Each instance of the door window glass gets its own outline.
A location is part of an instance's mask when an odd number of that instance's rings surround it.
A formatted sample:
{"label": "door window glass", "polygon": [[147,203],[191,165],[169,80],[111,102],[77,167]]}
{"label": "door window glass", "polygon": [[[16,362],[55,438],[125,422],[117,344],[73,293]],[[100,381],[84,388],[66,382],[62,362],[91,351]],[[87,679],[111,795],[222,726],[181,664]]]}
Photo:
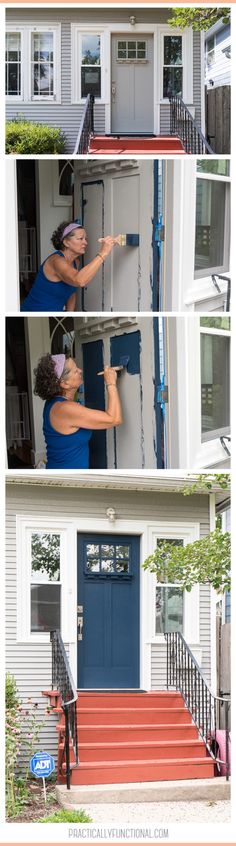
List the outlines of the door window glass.
{"label": "door window glass", "polygon": [[182,96],[183,82],[182,50],[182,36],[172,36],[164,36],[164,56],[163,79],[163,98],[168,98],[174,95]]}
{"label": "door window glass", "polygon": [[109,544],[101,543],[98,544],[86,543],[86,563],[85,568],[87,574],[115,575],[130,574],[130,549],[129,545],[115,544]]}
{"label": "door window glass", "polygon": [[86,97],[89,93],[98,98],[101,98],[101,39],[99,35],[94,35],[86,34],[82,36],[81,59],[81,94],[82,98]]}
{"label": "door window glass", "polygon": [[131,41],[127,40],[127,41],[121,40],[123,41],[118,41],[117,48],[117,57],[118,61],[139,61],[147,59],[147,42],[142,40],[138,41],[133,40]]}
{"label": "door window glass", "polygon": [[6,36],[6,95],[13,96],[21,96],[21,33],[7,33]]}

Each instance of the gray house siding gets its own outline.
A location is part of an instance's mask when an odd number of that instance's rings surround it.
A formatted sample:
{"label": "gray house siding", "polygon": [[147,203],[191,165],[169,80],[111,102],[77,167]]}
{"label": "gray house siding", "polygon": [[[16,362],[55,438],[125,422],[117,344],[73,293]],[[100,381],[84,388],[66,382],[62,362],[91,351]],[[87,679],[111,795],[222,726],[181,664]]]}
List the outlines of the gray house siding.
{"label": "gray house siding", "polygon": [[[45,715],[46,700],[41,697],[41,690],[51,688],[51,648],[49,644],[38,643],[17,643],[17,584],[16,515],[35,518],[35,524],[37,528],[37,519],[49,516],[66,521],[91,516],[91,531],[93,531],[93,518],[104,518],[107,506],[114,508],[120,520],[125,519],[136,520],[138,533],[138,521],[200,521],[201,537],[209,531],[208,506],[208,498],[204,496],[193,496],[185,498],[179,494],[123,491],[109,491],[77,489],[16,486],[8,485],[7,490],[6,513],[7,518],[6,581],[6,662],[7,670],[15,676],[22,701],[25,702],[30,695],[39,705],[39,715],[45,720],[40,745],[52,754],[56,754],[56,734],[54,717]],[[211,628],[210,607],[210,590],[206,587],[200,587],[200,641],[203,651],[203,669],[208,681],[210,680],[210,632]],[[152,653],[151,684],[152,688],[165,688],[166,679],[165,668],[165,652],[164,647],[152,644]]]}
{"label": "gray house siding", "polygon": [[[13,119],[20,114],[27,119],[61,128],[67,137],[66,152],[72,152],[74,148],[84,105],[71,104],[71,23],[77,23],[83,25],[87,22],[97,24],[110,23],[123,23],[128,21],[129,9],[102,9],[98,10],[74,9],[30,9],[25,8],[20,10],[8,9],[6,15],[6,23],[22,25],[47,24],[56,24],[61,23],[61,103],[48,102],[42,103],[35,102],[31,103],[6,103],[6,116],[8,120]],[[193,35],[193,104],[195,108],[195,117],[200,127],[201,123],[201,60],[200,33],[196,32]],[[138,23],[166,23],[170,14],[168,9],[140,9],[138,11]],[[95,134],[105,134],[105,106],[96,102],[95,107]],[[169,134],[169,105],[160,105],[160,134]]]}

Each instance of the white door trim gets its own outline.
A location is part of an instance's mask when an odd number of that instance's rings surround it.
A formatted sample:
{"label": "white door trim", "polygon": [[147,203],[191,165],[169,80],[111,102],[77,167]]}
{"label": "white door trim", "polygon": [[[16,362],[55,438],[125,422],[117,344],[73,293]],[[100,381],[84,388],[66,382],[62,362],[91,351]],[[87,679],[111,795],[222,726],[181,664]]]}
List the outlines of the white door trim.
{"label": "white door trim", "polygon": [[80,99],[79,80],[80,58],[77,51],[78,33],[95,32],[101,35],[101,55],[104,61],[104,65],[102,69],[101,99],[97,101],[97,105],[103,105],[105,109],[105,133],[110,135],[111,127],[111,36],[121,33],[123,35],[148,34],[153,35],[154,43],[154,57],[153,61],[154,83],[154,100],[153,104],[154,116],[154,134],[158,135],[160,131],[160,109],[161,103],[165,103],[161,97],[162,64],[161,43],[163,35],[180,34],[183,39],[183,97],[188,105],[192,105],[193,97],[193,36],[192,29],[187,29],[184,33],[179,29],[174,30],[166,24],[153,24],[137,23],[133,26],[127,22],[105,25],[99,24],[71,24],[71,102],[82,105],[85,101]]}
{"label": "white door trim", "polygon": [[[140,562],[144,561],[147,556],[151,554],[155,547],[155,538],[160,537],[181,537],[186,544],[199,538],[200,522],[161,521],[117,520],[111,524],[107,518],[80,518],[76,520],[63,521],[48,517],[17,515],[16,519],[17,535],[17,621],[18,642],[33,643],[49,643],[48,633],[31,634],[29,626],[29,592],[27,588],[29,583],[29,545],[27,540],[30,531],[61,531],[63,535],[63,580],[62,589],[63,603],[66,607],[66,614],[62,620],[62,636],[69,648],[70,665],[74,679],[77,678],[77,533],[96,533],[136,535],[140,537]],[[163,643],[163,636],[155,636],[155,593],[156,581],[155,577],[140,567],[140,687],[149,690],[151,686],[151,660],[152,644]],[[184,634],[190,643],[199,644],[199,589],[198,585],[186,598],[187,603]],[[69,550],[70,567],[67,566]]]}

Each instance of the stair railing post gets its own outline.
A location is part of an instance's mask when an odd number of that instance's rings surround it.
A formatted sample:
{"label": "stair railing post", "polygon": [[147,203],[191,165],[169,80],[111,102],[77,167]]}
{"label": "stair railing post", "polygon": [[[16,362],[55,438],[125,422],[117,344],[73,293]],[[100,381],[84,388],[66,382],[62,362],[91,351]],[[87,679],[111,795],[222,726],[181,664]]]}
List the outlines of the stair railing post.
{"label": "stair railing post", "polygon": [[66,781],[67,789],[70,790],[70,747],[69,726],[69,719],[68,708],[65,706],[63,706],[63,710],[65,718],[65,748],[66,770]]}

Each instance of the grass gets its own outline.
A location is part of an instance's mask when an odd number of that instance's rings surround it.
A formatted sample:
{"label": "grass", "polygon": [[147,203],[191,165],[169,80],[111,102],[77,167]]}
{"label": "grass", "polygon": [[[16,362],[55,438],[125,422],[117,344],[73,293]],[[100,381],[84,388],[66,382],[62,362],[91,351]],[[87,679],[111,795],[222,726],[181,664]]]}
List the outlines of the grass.
{"label": "grass", "polygon": [[40,820],[36,820],[36,822],[47,823],[79,823],[77,822],[83,823],[87,823],[92,822],[91,817],[82,809],[75,811],[69,811],[63,809],[50,815]]}

